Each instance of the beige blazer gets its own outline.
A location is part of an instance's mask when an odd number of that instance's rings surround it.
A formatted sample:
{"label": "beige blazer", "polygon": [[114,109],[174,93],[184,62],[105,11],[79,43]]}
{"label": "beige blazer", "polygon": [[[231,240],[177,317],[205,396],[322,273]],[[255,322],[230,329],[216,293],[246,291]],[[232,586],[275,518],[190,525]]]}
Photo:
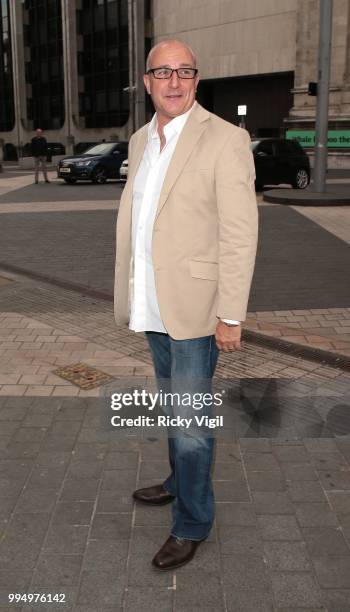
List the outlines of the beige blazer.
{"label": "beige blazer", "polygon": [[[256,254],[257,236],[257,207],[254,185],[255,171],[248,132],[225,121],[196,104],[181,133],[164,181],[158,204],[153,231],[152,251],[157,297],[161,316],[167,332],[173,339],[188,339],[214,334],[218,317],[244,321]],[[131,230],[133,182],[147,142],[148,128],[147,124],[132,136],[129,146],[129,174],[120,202],[117,226],[117,245],[115,279],[115,318],[117,324],[127,324],[129,320],[129,282],[132,271],[131,246]]]}

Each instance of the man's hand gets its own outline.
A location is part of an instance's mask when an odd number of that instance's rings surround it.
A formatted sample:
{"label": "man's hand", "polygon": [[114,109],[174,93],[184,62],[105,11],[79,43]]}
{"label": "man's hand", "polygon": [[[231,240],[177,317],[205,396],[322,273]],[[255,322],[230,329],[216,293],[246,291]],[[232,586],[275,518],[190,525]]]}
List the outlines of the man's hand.
{"label": "man's hand", "polygon": [[220,320],[217,324],[215,333],[216,343],[219,350],[223,350],[225,352],[231,352],[236,350],[240,350],[241,346],[241,325],[231,326],[227,325]]}

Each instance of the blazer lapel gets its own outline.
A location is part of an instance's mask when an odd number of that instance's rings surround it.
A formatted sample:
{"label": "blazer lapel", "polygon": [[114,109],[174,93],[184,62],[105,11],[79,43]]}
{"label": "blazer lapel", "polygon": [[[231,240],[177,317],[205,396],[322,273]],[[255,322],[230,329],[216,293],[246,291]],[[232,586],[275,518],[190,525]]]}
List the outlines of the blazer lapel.
{"label": "blazer lapel", "polygon": [[197,142],[204,131],[206,127],[206,122],[210,116],[209,112],[197,104],[190,115],[180,135],[166,175],[163,184],[157,208],[156,217],[157,218],[167,199],[171,190],[184,167]]}

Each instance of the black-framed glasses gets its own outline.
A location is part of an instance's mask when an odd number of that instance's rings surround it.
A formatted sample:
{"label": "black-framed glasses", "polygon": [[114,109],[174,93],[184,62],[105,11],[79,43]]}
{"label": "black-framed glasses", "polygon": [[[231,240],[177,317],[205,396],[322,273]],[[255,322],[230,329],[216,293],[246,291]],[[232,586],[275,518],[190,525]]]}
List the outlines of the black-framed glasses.
{"label": "black-framed glasses", "polygon": [[179,79],[194,79],[197,73],[198,73],[198,69],[195,68],[185,67],[174,69],[166,67],[160,67],[158,68],[154,68],[147,70],[147,74],[152,73],[155,79],[170,79],[175,71]]}

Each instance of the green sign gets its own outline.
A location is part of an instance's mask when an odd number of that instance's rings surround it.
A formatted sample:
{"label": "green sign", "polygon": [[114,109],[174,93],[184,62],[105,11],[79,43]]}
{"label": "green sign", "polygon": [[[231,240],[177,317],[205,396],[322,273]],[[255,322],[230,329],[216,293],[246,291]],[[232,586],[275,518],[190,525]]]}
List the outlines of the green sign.
{"label": "green sign", "polygon": [[[299,142],[301,146],[308,148],[313,148],[315,145],[315,130],[288,130],[286,133],[286,139],[295,140]],[[328,148],[350,148],[350,130],[328,130]]]}

